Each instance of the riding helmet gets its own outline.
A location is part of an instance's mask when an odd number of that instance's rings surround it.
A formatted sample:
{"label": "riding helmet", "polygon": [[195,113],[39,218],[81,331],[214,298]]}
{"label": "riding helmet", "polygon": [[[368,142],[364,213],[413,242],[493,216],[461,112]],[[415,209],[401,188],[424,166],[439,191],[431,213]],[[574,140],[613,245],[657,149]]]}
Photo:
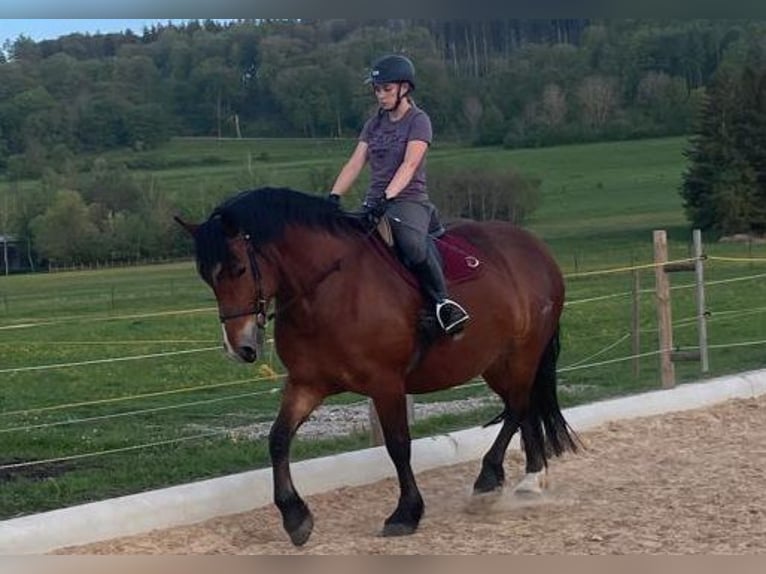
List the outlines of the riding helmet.
{"label": "riding helmet", "polygon": [[396,54],[385,56],[377,60],[372,67],[367,82],[376,85],[388,83],[409,82],[412,91],[416,88],[414,80],[415,72],[414,66],[410,59],[404,56]]}

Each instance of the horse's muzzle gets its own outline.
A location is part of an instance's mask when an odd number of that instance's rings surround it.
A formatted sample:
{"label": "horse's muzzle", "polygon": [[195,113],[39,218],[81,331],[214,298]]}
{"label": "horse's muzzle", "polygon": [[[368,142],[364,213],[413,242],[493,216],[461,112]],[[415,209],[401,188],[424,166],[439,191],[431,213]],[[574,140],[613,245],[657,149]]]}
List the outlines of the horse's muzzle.
{"label": "horse's muzzle", "polygon": [[258,357],[258,353],[255,347],[245,345],[237,348],[236,350],[236,354],[238,358],[247,363],[252,363],[256,361]]}
{"label": "horse's muzzle", "polygon": [[235,332],[235,336],[231,337],[227,331],[226,324],[222,322],[224,349],[229,357],[242,362],[249,363],[253,363],[263,356],[264,344],[265,337],[264,330],[256,325],[255,321],[248,321],[246,325]]}

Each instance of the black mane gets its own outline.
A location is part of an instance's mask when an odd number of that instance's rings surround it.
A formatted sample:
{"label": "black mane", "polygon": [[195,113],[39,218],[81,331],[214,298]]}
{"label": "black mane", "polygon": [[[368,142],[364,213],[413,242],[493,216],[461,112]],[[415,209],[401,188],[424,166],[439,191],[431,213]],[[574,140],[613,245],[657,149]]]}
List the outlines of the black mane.
{"label": "black mane", "polygon": [[320,197],[291,189],[266,187],[241,192],[222,202],[195,231],[195,245],[198,269],[202,277],[208,282],[213,268],[217,263],[225,263],[231,258],[225,239],[240,233],[248,234],[255,247],[263,246],[281,238],[286,227],[292,224],[322,230],[332,234],[352,234],[361,232],[361,224],[353,218],[347,216],[337,205]]}

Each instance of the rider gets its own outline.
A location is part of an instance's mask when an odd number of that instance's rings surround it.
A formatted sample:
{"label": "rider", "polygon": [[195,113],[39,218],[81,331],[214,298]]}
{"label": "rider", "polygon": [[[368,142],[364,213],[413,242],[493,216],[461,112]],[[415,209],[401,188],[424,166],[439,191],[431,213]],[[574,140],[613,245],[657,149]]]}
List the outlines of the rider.
{"label": "rider", "polygon": [[425,156],[432,139],[432,129],[429,116],[410,97],[415,88],[413,63],[403,55],[387,55],[376,61],[371,69],[367,83],[371,83],[379,106],[377,113],[367,120],[361,132],[356,148],[340,172],[329,195],[330,200],[340,203],[340,197],[348,191],[366,163],[370,164],[370,183],[363,206],[374,217],[387,214],[401,260],[419,280],[422,289],[435,306],[436,318],[446,334],[452,335],[462,330],[469,316],[463,307],[449,298],[437,250],[429,233],[436,235],[443,233],[435,206],[430,202],[426,188]]}

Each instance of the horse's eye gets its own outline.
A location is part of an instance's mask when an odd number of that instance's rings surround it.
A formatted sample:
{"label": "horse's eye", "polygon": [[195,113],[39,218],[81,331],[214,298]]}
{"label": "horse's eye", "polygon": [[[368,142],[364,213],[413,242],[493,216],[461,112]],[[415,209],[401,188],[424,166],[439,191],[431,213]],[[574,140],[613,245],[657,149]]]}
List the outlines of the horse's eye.
{"label": "horse's eye", "polygon": [[243,266],[237,266],[234,270],[234,276],[237,278],[241,277],[246,271],[246,268]]}

